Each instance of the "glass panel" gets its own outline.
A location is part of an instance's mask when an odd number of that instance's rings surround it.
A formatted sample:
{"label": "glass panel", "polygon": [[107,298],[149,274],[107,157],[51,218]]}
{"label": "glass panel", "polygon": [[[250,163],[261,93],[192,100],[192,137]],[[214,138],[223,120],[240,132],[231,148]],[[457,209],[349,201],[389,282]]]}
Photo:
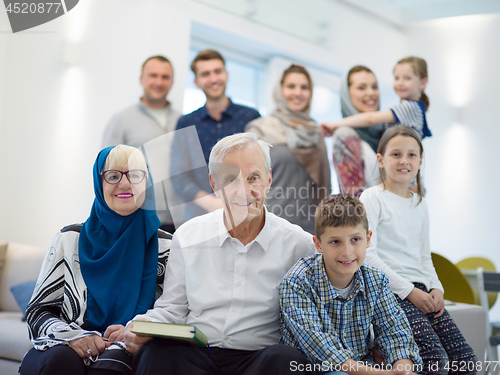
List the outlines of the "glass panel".
{"label": "glass panel", "polygon": [[284,32],[298,38],[324,46],[329,46],[330,23],[329,21],[333,12],[334,1],[328,0],[289,0],[285,1],[281,0],[194,0],[199,2],[244,18],[249,21],[264,25],[271,28]]}
{"label": "glass panel", "polygon": [[[315,83],[310,115],[319,124],[326,121],[336,121],[341,119],[340,100],[340,96],[338,92],[329,87],[323,86]],[[326,137],[325,140],[331,172],[332,194],[336,194],[340,192],[337,178],[332,160],[333,138],[331,137]]]}

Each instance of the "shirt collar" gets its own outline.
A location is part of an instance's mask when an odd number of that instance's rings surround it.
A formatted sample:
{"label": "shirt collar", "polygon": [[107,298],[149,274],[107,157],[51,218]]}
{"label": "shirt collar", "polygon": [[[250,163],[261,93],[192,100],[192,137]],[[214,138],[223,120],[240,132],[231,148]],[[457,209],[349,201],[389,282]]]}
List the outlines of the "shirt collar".
{"label": "shirt collar", "polygon": [[[269,250],[271,235],[271,226],[270,221],[271,219],[266,207],[264,205],[265,215],[265,223],[263,228],[256,237],[250,244],[256,243],[265,251]],[[219,209],[218,219],[219,245],[222,247],[225,241],[233,239],[232,238],[227,229],[224,222],[224,209]]]}
{"label": "shirt collar", "polygon": [[[336,299],[345,299],[337,293],[332,285],[329,280],[325,269],[324,264],[323,256],[322,255],[318,257],[317,265],[316,276],[322,289],[329,292],[325,292],[325,298],[323,302],[325,304],[331,302]],[[347,299],[354,299],[359,292],[364,298],[365,294],[365,284],[361,268],[356,271],[353,277],[353,283],[355,283],[354,287],[351,294]]]}
{"label": "shirt collar", "polygon": [[[142,100],[142,97],[140,97],[139,102],[140,107],[144,109],[144,110],[148,110],[150,108],[146,106]],[[160,109],[169,108],[171,104],[167,99],[167,105],[164,107]]]}
{"label": "shirt collar", "polygon": [[[229,104],[227,108],[221,113],[222,117],[233,117],[236,110],[236,107],[229,97]],[[203,118],[204,117],[212,118],[209,113],[207,109],[205,104],[202,108],[201,106],[200,113]]]}
{"label": "shirt collar", "polygon": [[217,219],[218,221],[219,244],[222,247],[225,241],[229,239],[230,241],[231,237],[225,225],[224,220],[224,209],[220,209],[216,211],[218,215]]}

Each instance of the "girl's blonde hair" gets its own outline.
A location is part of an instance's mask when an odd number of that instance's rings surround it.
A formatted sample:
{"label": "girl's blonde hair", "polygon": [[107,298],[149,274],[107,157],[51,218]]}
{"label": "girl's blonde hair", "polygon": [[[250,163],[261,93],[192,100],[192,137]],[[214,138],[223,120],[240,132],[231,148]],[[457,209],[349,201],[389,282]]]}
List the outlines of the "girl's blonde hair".
{"label": "girl's blonde hair", "polygon": [[[409,56],[402,59],[397,62],[396,66],[405,63],[410,64],[415,74],[421,79],[428,78],[427,65],[426,61],[421,58],[413,56]],[[422,91],[420,99],[424,104],[427,112],[430,104],[430,100],[423,90]]]}
{"label": "girl's blonde hair", "polygon": [[[383,156],[385,154],[389,141],[397,136],[409,137],[415,139],[419,147],[420,153],[420,157],[423,157],[423,146],[421,141],[418,135],[414,130],[409,127],[405,125],[397,125],[393,126],[386,130],[381,138],[378,146],[377,153]],[[424,192],[423,187],[421,181],[421,172],[419,167],[416,177],[417,183],[417,192],[420,197],[418,203],[419,204],[424,196]],[[385,171],[383,168],[379,168],[380,178],[385,190],[385,182],[386,178]]]}

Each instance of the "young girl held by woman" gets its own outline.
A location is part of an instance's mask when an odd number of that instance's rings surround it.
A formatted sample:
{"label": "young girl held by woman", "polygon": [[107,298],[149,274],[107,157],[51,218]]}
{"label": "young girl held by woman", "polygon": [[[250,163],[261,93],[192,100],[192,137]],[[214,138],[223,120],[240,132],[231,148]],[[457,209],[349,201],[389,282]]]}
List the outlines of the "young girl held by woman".
{"label": "young girl held by woman", "polygon": [[[371,244],[367,250],[365,262],[384,271],[389,276],[389,284],[409,321],[424,364],[421,374],[476,373],[470,370],[476,362],[476,357],[444,306],[443,289],[432,263],[429,236],[429,221],[427,203],[423,197],[420,172],[423,156],[423,148],[420,138],[415,131],[404,125],[389,128],[381,138],[378,148],[377,158],[382,183],[364,191],[360,198],[365,207],[370,227],[372,231]],[[410,183],[416,177],[418,194],[411,191]]]}
{"label": "young girl held by woman", "polygon": [[387,110],[359,113],[345,118],[336,122],[326,122],[321,124],[322,135],[332,135],[338,127],[344,126],[355,127],[368,127],[383,123],[387,124],[387,127],[397,124],[403,124],[409,126],[416,131],[421,140],[432,135],[428,128],[425,113],[429,106],[429,99],[424,92],[428,81],[427,68],[427,64],[425,60],[418,57],[410,56],[398,61],[393,71],[394,77],[394,90],[401,99],[400,103]]}

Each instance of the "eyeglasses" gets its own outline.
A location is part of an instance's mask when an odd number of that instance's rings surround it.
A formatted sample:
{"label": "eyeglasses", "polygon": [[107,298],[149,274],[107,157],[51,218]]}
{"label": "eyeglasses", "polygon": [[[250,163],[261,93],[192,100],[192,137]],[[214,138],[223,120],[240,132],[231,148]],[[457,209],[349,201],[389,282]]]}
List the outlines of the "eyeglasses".
{"label": "eyeglasses", "polygon": [[107,170],[102,172],[101,175],[107,183],[112,184],[118,184],[122,179],[123,175],[125,175],[129,181],[133,184],[137,184],[143,181],[146,175],[146,171],[142,170],[134,169],[136,170],[131,170],[124,172],[116,170]]}

